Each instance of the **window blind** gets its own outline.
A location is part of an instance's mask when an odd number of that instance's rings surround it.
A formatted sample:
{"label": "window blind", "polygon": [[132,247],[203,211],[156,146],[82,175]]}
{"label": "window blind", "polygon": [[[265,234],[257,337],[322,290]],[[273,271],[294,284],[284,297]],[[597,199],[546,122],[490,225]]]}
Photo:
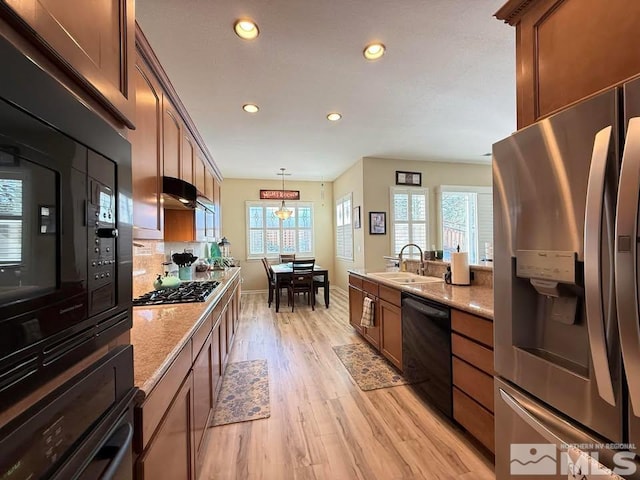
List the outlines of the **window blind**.
{"label": "window blind", "polygon": [[425,251],[429,243],[428,218],[428,189],[411,187],[405,188],[391,187],[391,226],[392,250],[394,255],[398,255],[403,246],[409,243],[414,243],[420,246]]}

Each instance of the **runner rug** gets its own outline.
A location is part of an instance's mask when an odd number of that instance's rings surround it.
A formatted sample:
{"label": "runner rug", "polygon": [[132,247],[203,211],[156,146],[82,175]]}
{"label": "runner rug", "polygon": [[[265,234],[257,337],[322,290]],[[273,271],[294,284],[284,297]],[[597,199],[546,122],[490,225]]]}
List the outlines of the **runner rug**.
{"label": "runner rug", "polygon": [[253,360],[227,364],[214,414],[212,426],[216,426],[265,418],[270,416],[269,386],[267,360]]}
{"label": "runner rug", "polygon": [[422,378],[408,378],[399,373],[384,357],[367,344],[363,343],[350,344],[332,347],[334,351],[361,390],[365,391],[402,385],[416,383],[423,380]]}

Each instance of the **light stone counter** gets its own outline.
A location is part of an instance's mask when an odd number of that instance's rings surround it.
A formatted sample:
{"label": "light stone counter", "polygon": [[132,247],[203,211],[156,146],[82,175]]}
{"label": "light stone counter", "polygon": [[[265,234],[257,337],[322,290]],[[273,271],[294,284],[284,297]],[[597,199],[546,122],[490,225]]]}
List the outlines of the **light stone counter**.
{"label": "light stone counter", "polygon": [[350,269],[349,272],[358,275],[366,277],[376,282],[385,284],[391,287],[429,299],[488,319],[493,319],[493,288],[485,286],[453,286],[443,282],[409,285],[400,285],[396,283],[388,281],[376,276],[368,276],[365,269]]}
{"label": "light stone counter", "polygon": [[142,401],[151,391],[199,326],[213,309],[233,279],[239,275],[240,268],[231,268],[224,271],[214,271],[203,274],[197,274],[195,280],[216,280],[221,283],[214,291],[207,301],[202,303],[188,303],[133,307],[133,326],[131,330],[131,343],[134,347],[134,384],[140,389],[138,400]]}

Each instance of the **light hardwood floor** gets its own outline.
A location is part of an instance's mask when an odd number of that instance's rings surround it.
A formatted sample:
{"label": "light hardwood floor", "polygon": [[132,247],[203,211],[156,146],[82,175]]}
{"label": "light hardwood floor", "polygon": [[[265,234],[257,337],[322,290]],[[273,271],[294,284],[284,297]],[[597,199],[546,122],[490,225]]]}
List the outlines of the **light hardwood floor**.
{"label": "light hardwood floor", "polygon": [[364,392],[356,385],[332,349],[333,346],[363,341],[348,323],[348,294],[340,289],[332,289],[330,309],[318,304],[313,312],[300,298],[292,315],[284,300],[279,313],[267,307],[266,294],[246,294],[242,296],[240,327],[230,357],[231,362],[266,358],[269,370],[271,418],[211,428],[202,478],[215,480],[234,479],[308,479],[329,480],[457,479],[472,480],[495,479],[492,464],[475,448],[462,431],[419,399],[407,385]]}

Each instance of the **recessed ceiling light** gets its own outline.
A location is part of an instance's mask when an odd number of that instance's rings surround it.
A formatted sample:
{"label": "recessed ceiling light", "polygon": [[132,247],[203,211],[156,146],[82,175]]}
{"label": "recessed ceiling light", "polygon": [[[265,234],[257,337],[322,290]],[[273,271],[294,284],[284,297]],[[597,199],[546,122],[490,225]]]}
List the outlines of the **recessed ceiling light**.
{"label": "recessed ceiling light", "polygon": [[234,31],[239,37],[243,39],[250,40],[255,39],[259,34],[258,26],[252,20],[246,19],[240,19],[235,22],[234,27]]}
{"label": "recessed ceiling light", "polygon": [[368,60],[376,60],[380,58],[384,55],[385,51],[385,46],[381,43],[372,43],[365,48],[363,52],[364,57]]}
{"label": "recessed ceiling light", "polygon": [[259,111],[259,107],[257,105],[253,104],[246,104],[242,107],[245,112],[250,113],[256,113]]}
{"label": "recessed ceiling light", "polygon": [[340,120],[342,117],[341,113],[333,112],[327,115],[327,119],[334,122]]}

